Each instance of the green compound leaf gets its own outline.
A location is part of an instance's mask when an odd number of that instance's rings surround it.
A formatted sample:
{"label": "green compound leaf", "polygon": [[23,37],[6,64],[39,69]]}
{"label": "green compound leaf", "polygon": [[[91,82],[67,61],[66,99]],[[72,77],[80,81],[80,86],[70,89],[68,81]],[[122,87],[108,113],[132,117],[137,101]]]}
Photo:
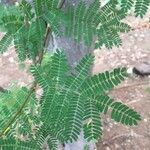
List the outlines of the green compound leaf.
{"label": "green compound leaf", "polygon": [[[53,136],[51,134],[51,130],[44,124],[43,124],[38,131],[36,137],[37,137],[36,142],[37,144],[38,142],[38,146],[39,145],[41,149],[45,149],[45,147],[47,147],[51,150],[57,150],[59,142],[58,139],[57,139]],[[45,144],[45,141],[47,141],[47,144]]]}
{"label": "green compound leaf", "polygon": [[95,75],[89,78],[81,85],[80,89],[83,93],[84,94],[90,95],[93,94],[100,94],[104,93],[109,90],[110,90],[116,86],[122,82],[120,81],[123,81],[127,75],[126,70],[125,68],[117,68],[115,69],[111,72],[106,71],[106,72],[98,74],[99,75]]}
{"label": "green compound leaf", "polygon": [[127,10],[130,10],[134,4],[134,0],[121,0],[121,5],[122,11],[127,12],[129,11]]}
{"label": "green compound leaf", "polygon": [[100,112],[106,114],[108,110],[112,104],[113,102],[113,98],[112,100],[109,96],[105,95],[96,95],[98,96],[93,96],[93,101],[97,107]]}
{"label": "green compound leaf", "polygon": [[[108,110],[115,103],[112,99],[105,94],[106,91],[110,90],[119,84],[124,80],[127,75],[125,68],[117,68],[112,71],[107,71],[94,76],[90,77],[89,71],[93,62],[93,57],[90,55],[86,55],[79,63],[75,68],[73,74],[70,74],[68,69],[66,58],[63,52],[58,50],[55,54],[51,56],[50,61],[44,64],[48,69],[45,69],[39,66],[32,66],[31,71],[35,78],[43,89],[42,104],[42,120],[46,126],[48,126],[51,133],[57,138],[63,142],[72,142],[77,139],[80,134],[82,126],[82,123],[84,123],[84,135],[88,141],[93,140],[100,138],[102,133],[101,126],[100,113],[106,114]],[[49,67],[46,66],[49,64]]]}
{"label": "green compound leaf", "polygon": [[42,50],[44,43],[45,29],[45,24],[42,20],[38,19],[37,19],[34,21],[29,25],[27,27],[25,26],[16,33],[14,37],[14,42],[17,53],[20,60],[21,61],[23,61],[28,58],[34,60],[35,60],[39,52],[40,51]]}
{"label": "green compound leaf", "polygon": [[122,10],[125,14],[126,13],[133,8],[134,8],[134,12],[136,17],[138,17],[138,16],[142,18],[143,18],[143,17],[146,13],[148,10],[150,4],[150,0],[134,0],[136,1],[132,0],[121,0],[121,12]]}
{"label": "green compound leaf", "polygon": [[[12,136],[16,136],[16,134],[21,135],[21,134],[28,135],[29,138],[32,124],[31,123],[31,122],[36,124],[36,122],[38,115],[36,112],[36,103],[37,101],[34,94],[32,94],[29,100],[29,102],[28,104],[24,106],[26,99],[27,94],[28,96],[28,89],[24,87],[20,88],[13,87],[10,91],[4,93],[0,93],[0,133],[1,134],[5,136],[12,134],[10,135]],[[35,110],[31,111],[30,110],[31,108]],[[22,111],[22,113],[20,115],[20,111]],[[18,118],[14,118],[17,115]],[[23,105],[24,107],[23,111],[22,108],[23,107]],[[17,134],[16,132],[17,130]]]}
{"label": "green compound leaf", "polygon": [[150,4],[150,0],[136,0],[135,7],[135,14],[136,16],[140,16],[142,19],[143,17],[146,13],[148,10]]}
{"label": "green compound leaf", "polygon": [[5,150],[40,150],[40,149],[36,144],[35,142],[22,142],[17,140],[11,139],[7,139],[9,140],[0,140],[0,149]]}
{"label": "green compound leaf", "polygon": [[84,104],[84,114],[83,121],[84,119],[83,124],[84,122],[83,128],[84,132],[84,136],[87,141],[94,141],[94,142],[98,140],[100,137],[101,139],[102,131],[102,125],[99,111],[98,109],[94,104],[92,99],[88,99]]}
{"label": "green compound leaf", "polygon": [[141,117],[137,112],[125,105],[120,102],[116,102],[111,105],[112,110],[111,117],[113,119],[117,122],[119,122],[123,124],[131,126],[136,125],[139,123],[137,122],[141,120]]}
{"label": "green compound leaf", "polygon": [[3,37],[0,42],[0,53],[4,53],[10,45],[13,39],[13,38],[12,34],[6,33]]}

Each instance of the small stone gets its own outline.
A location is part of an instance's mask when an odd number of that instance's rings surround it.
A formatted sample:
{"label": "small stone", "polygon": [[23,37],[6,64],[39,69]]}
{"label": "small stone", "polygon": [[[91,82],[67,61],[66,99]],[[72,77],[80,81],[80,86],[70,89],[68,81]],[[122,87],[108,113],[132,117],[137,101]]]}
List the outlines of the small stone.
{"label": "small stone", "polygon": [[138,38],[138,41],[143,41],[143,38]]}
{"label": "small stone", "polygon": [[138,48],[137,45],[134,45],[133,49],[137,49]]}
{"label": "small stone", "polygon": [[9,60],[10,63],[14,63],[14,58],[12,57],[10,57]]}
{"label": "small stone", "polygon": [[132,142],[130,141],[132,140],[127,140],[128,143]]}
{"label": "small stone", "polygon": [[138,37],[138,34],[136,33],[133,35],[136,37]]}
{"label": "small stone", "polygon": [[140,37],[144,37],[144,34],[141,34]]}
{"label": "small stone", "polygon": [[115,122],[113,123],[116,125],[119,123]]}
{"label": "small stone", "polygon": [[123,59],[122,62],[122,63],[126,64],[127,62],[127,61]]}
{"label": "small stone", "polygon": [[10,53],[6,52],[4,53],[3,54],[4,58],[5,57],[9,55],[9,54]]}
{"label": "small stone", "polygon": [[118,149],[119,147],[119,145],[117,144],[115,144],[115,148]]}
{"label": "small stone", "polygon": [[131,66],[128,70],[127,68],[127,73],[130,74],[134,73],[133,72],[133,68]]}
{"label": "small stone", "polygon": [[19,84],[18,82],[19,86],[23,87],[27,85],[23,82],[19,82]]}
{"label": "small stone", "polygon": [[106,147],[106,150],[112,150],[108,147]]}
{"label": "small stone", "polygon": [[107,131],[110,132],[110,128],[108,128]]}

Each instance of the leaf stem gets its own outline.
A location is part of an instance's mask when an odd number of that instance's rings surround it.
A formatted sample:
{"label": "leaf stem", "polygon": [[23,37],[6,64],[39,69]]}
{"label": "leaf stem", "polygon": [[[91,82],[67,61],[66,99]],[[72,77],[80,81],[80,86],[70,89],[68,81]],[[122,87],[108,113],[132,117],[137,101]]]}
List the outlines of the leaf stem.
{"label": "leaf stem", "polygon": [[26,104],[29,100],[30,97],[35,89],[36,85],[36,83],[34,83],[32,87],[31,87],[29,92],[24,102],[20,108],[16,113],[14,116],[8,123],[5,127],[0,134],[0,137],[3,136],[3,135],[5,132],[9,127],[10,126],[12,125],[18,116],[20,116],[21,113]]}
{"label": "leaf stem", "polygon": [[[14,116],[8,123],[5,127],[0,134],[0,137],[4,135],[5,131],[13,124],[16,119],[16,118],[20,116],[24,108],[28,102],[30,98],[30,97],[35,90],[37,85],[37,83],[38,82],[34,81],[31,87],[27,96],[26,97],[24,102],[20,108],[16,113]],[[47,25],[46,32],[44,42],[44,47],[39,53],[38,59],[39,60],[35,61],[34,62],[35,65],[43,63],[42,62],[45,49],[45,47],[47,47],[49,42],[49,38],[48,40],[49,35],[51,32],[51,30],[49,26],[48,27],[48,23]],[[62,8],[63,4],[64,4],[65,0],[62,0],[59,4],[58,8],[60,8],[58,9]],[[4,92],[5,91],[4,89],[0,87],[0,91]]]}
{"label": "leaf stem", "polygon": [[61,9],[65,1],[66,0],[61,0],[58,5],[58,8]]}
{"label": "leaf stem", "polygon": [[[15,122],[16,118],[20,116],[24,108],[30,99],[30,97],[35,90],[37,85],[37,83],[38,82],[34,81],[31,87],[27,96],[26,97],[24,102],[20,108],[16,113],[12,119],[8,122],[0,134],[0,137],[2,137],[7,129]],[[44,53],[44,49],[45,48],[46,44],[45,46],[47,39],[47,35],[50,34],[51,31],[48,25],[47,25],[45,37],[44,41],[44,48],[42,50],[43,51],[40,51],[38,59],[35,63],[35,65],[37,64],[41,64],[42,62],[43,57]],[[4,91],[4,89],[2,88],[0,88],[0,91]]]}

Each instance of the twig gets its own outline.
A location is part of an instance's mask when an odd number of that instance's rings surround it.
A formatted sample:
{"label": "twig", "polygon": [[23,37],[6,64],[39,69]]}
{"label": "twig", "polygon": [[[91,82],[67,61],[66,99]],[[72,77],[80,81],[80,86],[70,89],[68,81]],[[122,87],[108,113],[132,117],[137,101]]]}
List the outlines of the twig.
{"label": "twig", "polygon": [[117,88],[112,89],[114,90],[117,91],[115,90],[120,90],[134,87],[139,86],[146,85],[150,84],[150,80],[149,82],[142,82],[138,83],[125,86],[124,86]]}
{"label": "twig", "polygon": [[[14,116],[8,123],[5,127],[0,134],[0,137],[3,136],[3,135],[5,132],[9,127],[10,126],[11,126],[13,122],[14,122],[17,117],[21,115],[22,111],[27,103],[28,103],[30,97],[35,90],[37,85],[37,83],[38,82],[34,81],[32,87],[31,87],[29,92],[24,102],[20,108],[16,113]],[[42,62],[45,49],[44,48],[48,46],[49,40],[49,36],[51,32],[50,27],[49,28],[48,23],[47,25],[46,32],[44,42],[44,47],[39,53],[39,55],[38,60],[34,61],[34,63],[35,65],[43,63]],[[61,9],[65,1],[66,0],[62,0],[59,4],[58,9]],[[2,92],[6,91],[2,88],[0,88],[0,91],[4,91]]]}
{"label": "twig", "polygon": [[127,104],[127,105],[139,102],[140,101],[142,100],[140,98],[139,100],[135,99],[137,100],[133,100],[125,103]]}
{"label": "twig", "polygon": [[61,0],[59,4],[58,3],[58,8],[61,9],[65,1],[66,0]]}
{"label": "twig", "polygon": [[[3,136],[3,135],[9,127],[10,126],[11,126],[14,121],[15,121],[17,117],[21,115],[22,111],[28,102],[30,97],[35,90],[37,85],[37,83],[38,82],[34,81],[31,88],[30,89],[28,95],[27,95],[25,100],[21,107],[20,108],[16,113],[12,119],[7,123],[9,124],[6,124],[5,128],[1,130],[3,131],[0,133],[0,137]],[[43,58],[44,52],[44,47],[41,52],[39,54],[39,58],[36,62],[36,64],[41,64]],[[50,30],[47,29],[49,28],[47,25],[46,31],[46,35],[48,35],[50,31]],[[46,38],[48,36],[45,36],[44,42],[44,46],[45,48]],[[3,88],[2,89],[3,91]]]}
{"label": "twig", "polygon": [[34,83],[29,92],[29,93],[26,98],[24,102],[20,108],[15,115],[9,122],[5,127],[4,130],[3,128],[1,134],[0,132],[0,137],[3,136],[3,135],[5,132],[9,127],[9,126],[13,125],[12,124],[18,116],[21,116],[19,115],[23,112],[22,111],[26,104],[29,100],[30,97],[35,89],[36,85],[36,83]]}
{"label": "twig", "polygon": [[[50,27],[47,25],[45,37],[44,44],[44,48],[47,47],[47,46],[49,42],[49,35],[51,32]],[[43,59],[44,51],[45,51],[43,48],[43,50],[39,52],[38,60],[34,62],[35,66],[37,64],[41,64],[41,63]]]}

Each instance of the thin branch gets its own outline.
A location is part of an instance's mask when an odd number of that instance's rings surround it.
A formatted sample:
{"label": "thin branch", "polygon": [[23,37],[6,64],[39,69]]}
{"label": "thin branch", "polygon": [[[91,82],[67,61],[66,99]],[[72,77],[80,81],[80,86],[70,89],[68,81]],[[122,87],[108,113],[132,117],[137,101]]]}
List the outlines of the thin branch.
{"label": "thin branch", "polygon": [[[21,115],[22,111],[30,99],[30,97],[35,90],[37,85],[37,83],[38,82],[34,81],[32,87],[31,87],[29,92],[24,102],[20,108],[16,113],[14,116],[8,123],[5,127],[0,134],[0,137],[3,136],[3,135],[5,132],[9,127],[10,126],[11,126],[16,119],[17,117]],[[43,63],[42,62],[45,49],[44,48],[47,47],[49,42],[49,38],[51,31],[49,26],[47,25],[45,37],[44,42],[44,46],[45,47],[40,51],[39,56],[37,61],[34,61],[34,63],[35,65]],[[66,0],[62,0],[59,4],[58,8],[61,9],[65,1]],[[0,86],[0,91],[5,92],[5,90],[1,87]]]}
{"label": "thin branch", "polygon": [[120,90],[130,88],[139,86],[146,85],[150,84],[150,80],[149,82],[142,82],[134,84],[132,84],[124,86],[117,88],[112,89],[114,90],[117,91],[115,90]]}
{"label": "thin branch", "polygon": [[[0,132],[0,137],[3,136],[6,131],[9,127],[10,126],[11,126],[16,119],[16,118],[20,116],[24,108],[30,99],[30,97],[35,90],[37,85],[37,83],[38,82],[34,81],[31,88],[30,89],[28,95],[27,95],[25,100],[21,107],[20,108],[16,113],[14,116],[8,123],[5,127],[4,130],[3,128],[1,134]],[[43,48],[41,52],[40,51],[39,56],[38,61],[37,59],[35,66],[37,64],[41,64],[43,57],[44,53],[44,49],[45,48]],[[48,28],[49,28],[47,25],[46,31],[46,35],[48,35],[50,31]],[[44,42],[44,46],[45,47],[46,40],[47,36],[45,36]],[[3,91],[3,88],[2,89]]]}
{"label": "thin branch", "polygon": [[36,65],[37,64],[41,64],[42,62],[45,49],[48,45],[49,41],[49,36],[51,32],[50,27],[47,25],[45,37],[44,44],[44,49],[43,50],[39,52],[38,60],[37,61],[36,60],[34,64]]}
{"label": "thin branch", "polygon": [[58,8],[61,9],[65,2],[65,0],[61,0],[58,5]]}
{"label": "thin branch", "polygon": [[29,92],[29,93],[26,98],[24,102],[13,118],[11,119],[5,127],[4,130],[3,128],[1,134],[0,132],[0,137],[3,136],[3,135],[5,132],[9,127],[9,125],[10,127],[19,115],[20,117],[20,113],[21,114],[23,109],[26,105],[29,100],[30,97],[34,91],[36,86],[36,83],[34,83]]}

